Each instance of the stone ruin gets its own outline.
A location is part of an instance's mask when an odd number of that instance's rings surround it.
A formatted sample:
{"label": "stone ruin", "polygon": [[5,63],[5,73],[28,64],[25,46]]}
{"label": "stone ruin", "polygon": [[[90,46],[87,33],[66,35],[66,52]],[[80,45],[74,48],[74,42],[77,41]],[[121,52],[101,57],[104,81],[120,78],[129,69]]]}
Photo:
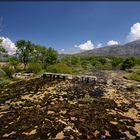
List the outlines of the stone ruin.
{"label": "stone ruin", "polygon": [[96,83],[97,79],[97,77],[96,76],[82,75],[74,75],[68,74],[54,73],[45,73],[43,74],[42,75],[42,76],[45,80],[45,78],[58,79],[65,79],[72,80],[76,82],[80,82],[91,83]]}

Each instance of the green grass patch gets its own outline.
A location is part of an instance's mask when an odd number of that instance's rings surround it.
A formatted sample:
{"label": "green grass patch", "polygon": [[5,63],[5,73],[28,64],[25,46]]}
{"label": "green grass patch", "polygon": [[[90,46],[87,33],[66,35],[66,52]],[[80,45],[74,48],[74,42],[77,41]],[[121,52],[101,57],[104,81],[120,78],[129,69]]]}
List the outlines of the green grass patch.
{"label": "green grass patch", "polygon": [[132,84],[131,85],[127,85],[127,90],[130,91],[135,91],[137,88],[137,86]]}
{"label": "green grass patch", "polygon": [[134,66],[134,67],[130,69],[129,73],[128,73],[123,77],[130,80],[140,81],[140,65],[138,65]]}
{"label": "green grass patch", "polygon": [[57,63],[59,64],[54,64],[47,67],[46,71],[49,72],[58,73],[71,74],[73,73],[73,71],[71,67],[67,66],[68,65],[61,63]]}
{"label": "green grass patch", "polygon": [[36,74],[40,74],[38,75],[45,73],[46,71],[47,70],[43,69]]}
{"label": "green grass patch", "polygon": [[140,75],[134,72],[127,74],[124,76],[125,78],[131,80],[140,81]]}

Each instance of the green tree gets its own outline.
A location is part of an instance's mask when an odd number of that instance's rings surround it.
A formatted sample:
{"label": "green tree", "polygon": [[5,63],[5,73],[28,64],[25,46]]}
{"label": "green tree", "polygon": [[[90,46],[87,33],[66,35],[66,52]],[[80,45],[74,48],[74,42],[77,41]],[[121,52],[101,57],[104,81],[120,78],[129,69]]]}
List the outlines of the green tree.
{"label": "green tree", "polygon": [[75,67],[76,66],[80,66],[81,64],[80,56],[76,55],[71,56],[67,55],[65,56],[61,59],[62,64],[63,63],[64,63],[69,66],[74,66]]}
{"label": "green tree", "polygon": [[33,49],[34,49],[33,44],[29,41],[22,40],[18,40],[15,44],[17,48],[16,54],[18,59],[20,60],[20,62],[24,64],[24,69],[26,69],[27,64],[31,61],[32,57]]}
{"label": "green tree", "polygon": [[106,61],[107,62],[106,58],[101,56],[102,57],[99,57],[98,61],[103,65],[105,65]]}
{"label": "green tree", "polygon": [[72,56],[71,59],[71,64],[74,66],[80,66],[81,65],[80,58],[79,56],[75,55],[76,56]]}
{"label": "green tree", "polygon": [[115,58],[111,58],[111,62],[110,60],[112,68],[116,68],[116,67],[120,66],[120,65],[123,61],[123,59],[121,58],[113,57]]}
{"label": "green tree", "polygon": [[44,55],[46,55],[45,59],[46,65],[54,64],[56,61],[58,56],[58,52],[52,48],[50,46],[47,50],[46,54]]}
{"label": "green tree", "polygon": [[129,57],[125,59],[121,66],[121,68],[122,70],[129,69],[135,66],[135,58],[133,57]]}
{"label": "green tree", "polygon": [[33,57],[32,61],[35,62],[39,61],[37,62],[42,63],[43,67],[45,67],[45,62],[46,64],[45,60],[47,59],[47,55],[48,51],[47,52],[48,48],[47,47],[39,45],[34,45],[34,50]]}
{"label": "green tree", "polygon": [[81,63],[82,67],[85,69],[91,69],[92,67],[91,63],[89,61],[85,60],[84,59]]}
{"label": "green tree", "polygon": [[61,61],[60,59],[61,63],[63,63],[69,66],[73,65],[72,64],[71,60],[71,56],[68,55],[64,56],[62,59],[61,57]]}

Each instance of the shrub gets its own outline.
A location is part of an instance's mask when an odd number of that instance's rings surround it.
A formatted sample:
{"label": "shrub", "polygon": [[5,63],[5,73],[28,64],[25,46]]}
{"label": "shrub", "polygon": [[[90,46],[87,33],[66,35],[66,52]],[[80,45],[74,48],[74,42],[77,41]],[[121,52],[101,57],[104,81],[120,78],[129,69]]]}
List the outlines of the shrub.
{"label": "shrub", "polygon": [[128,79],[135,80],[136,81],[140,81],[140,75],[136,73],[132,73],[128,75]]}
{"label": "shrub", "polygon": [[47,67],[46,71],[49,72],[60,73],[71,74],[72,73],[72,69],[68,66],[67,65],[62,63],[57,63],[59,64],[54,64]]}
{"label": "shrub", "polygon": [[91,103],[92,103],[93,99],[90,95],[85,95],[83,99],[88,102]]}
{"label": "shrub", "polygon": [[126,59],[125,59],[121,66],[121,68],[122,70],[129,69],[135,66],[135,58],[134,57],[130,57]]}
{"label": "shrub", "polygon": [[41,71],[42,67],[41,64],[33,62],[31,63],[29,63],[27,67],[27,70],[26,71],[30,73],[35,73],[36,74]]}
{"label": "shrub", "polygon": [[119,68],[121,64],[123,61],[123,59],[121,58],[115,58],[115,57],[111,59],[111,62],[112,68]]}
{"label": "shrub", "polygon": [[37,74],[42,74],[46,72],[46,70],[45,69],[41,69]]}
{"label": "shrub", "polygon": [[8,80],[0,79],[0,87],[1,87],[8,83]]}
{"label": "shrub", "polygon": [[128,91],[135,91],[137,89],[136,85],[128,85],[127,88]]}
{"label": "shrub", "polygon": [[14,75],[15,70],[11,67],[9,66],[11,65],[5,64],[7,65],[3,65],[2,68],[2,69],[6,74],[9,78],[12,78],[13,73]]}
{"label": "shrub", "polygon": [[6,75],[6,74],[1,68],[0,70],[0,77],[2,77]]}
{"label": "shrub", "polygon": [[103,65],[107,62],[107,59],[104,57],[99,57],[98,61]]}
{"label": "shrub", "polygon": [[92,67],[91,63],[89,61],[85,60],[84,59],[81,63],[81,66],[86,69],[91,69]]}
{"label": "shrub", "polygon": [[15,57],[10,57],[9,60],[10,66],[11,64],[14,68],[16,70],[19,63],[19,60]]}

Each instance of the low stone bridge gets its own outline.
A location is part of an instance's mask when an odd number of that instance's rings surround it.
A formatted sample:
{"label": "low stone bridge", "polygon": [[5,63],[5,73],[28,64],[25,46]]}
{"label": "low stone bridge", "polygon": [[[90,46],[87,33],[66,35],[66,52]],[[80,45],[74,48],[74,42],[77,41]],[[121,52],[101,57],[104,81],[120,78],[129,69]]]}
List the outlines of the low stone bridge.
{"label": "low stone bridge", "polygon": [[42,74],[43,79],[44,78],[59,79],[65,79],[72,80],[80,82],[87,82],[85,83],[94,82],[94,84],[97,80],[97,77],[96,76],[82,75],[74,75],[68,74],[54,73],[46,73]]}

